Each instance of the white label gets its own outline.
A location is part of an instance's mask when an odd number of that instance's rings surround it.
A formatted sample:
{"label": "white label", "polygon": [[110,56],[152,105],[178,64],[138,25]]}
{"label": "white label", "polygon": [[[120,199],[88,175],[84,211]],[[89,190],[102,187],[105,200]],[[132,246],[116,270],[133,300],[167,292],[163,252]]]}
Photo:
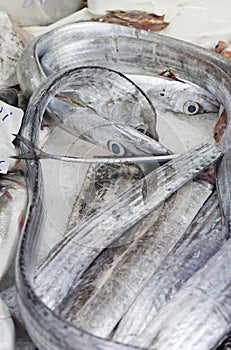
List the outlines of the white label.
{"label": "white label", "polygon": [[1,142],[0,153],[0,173],[7,173],[8,169],[15,163],[15,159],[8,158],[13,155],[16,155],[16,151],[14,146],[12,143],[15,137],[11,134],[17,134],[21,125],[23,114],[23,110],[7,104],[0,100],[0,138]]}

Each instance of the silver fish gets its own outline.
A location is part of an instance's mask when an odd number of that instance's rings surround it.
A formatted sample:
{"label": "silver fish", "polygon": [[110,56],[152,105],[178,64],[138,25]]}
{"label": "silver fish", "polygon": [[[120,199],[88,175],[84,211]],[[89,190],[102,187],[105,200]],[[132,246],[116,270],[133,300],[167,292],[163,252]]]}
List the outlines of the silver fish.
{"label": "silver fish", "polygon": [[[73,58],[80,66],[97,65],[117,70],[125,74],[142,74],[146,75],[155,74],[171,67],[179,78],[194,83],[205,89],[216,98],[219,103],[223,105],[228,115],[228,125],[229,125],[230,105],[227,98],[230,93],[229,79],[231,68],[231,63],[213,52],[191,44],[179,41],[175,41],[165,36],[163,42],[162,37],[142,31],[137,31],[131,28],[122,28],[118,25],[102,23],[84,24],[76,24],[61,27],[34,41],[24,53],[19,63],[19,80],[25,92],[30,94],[32,90],[30,82],[34,70],[33,83],[47,78],[40,61],[50,45],[52,49],[49,60],[49,68],[55,71],[68,66],[73,63]],[[227,230],[230,230],[231,212],[231,195],[227,201],[227,196],[231,191],[231,180],[228,174],[231,167],[231,156],[226,152],[229,148],[229,126],[221,140],[221,147],[226,154],[221,163],[217,168],[219,192],[222,203]],[[62,51],[64,38],[68,36],[69,32],[71,39]],[[219,80],[219,74],[215,73],[214,68],[220,71],[223,78]],[[200,64],[195,64],[200,57]],[[167,51],[171,50],[171,58]],[[205,63],[204,70],[200,68]],[[26,72],[22,67],[28,67]],[[107,27],[107,36],[104,34]],[[140,41],[137,46],[137,37]],[[57,51],[57,59],[54,58]],[[183,57],[186,53],[187,59]],[[53,67],[51,60],[55,63]],[[177,59],[181,56],[181,60]]]}
{"label": "silver fish", "polygon": [[160,311],[157,317],[150,323],[148,328],[145,329],[141,346],[153,349],[163,349],[170,348],[174,350],[182,349],[186,348],[190,350],[201,349],[214,349],[226,338],[230,331],[231,327],[231,299],[230,274],[231,252],[231,239],[229,239],[222,247],[206,264],[203,268],[198,271]]}
{"label": "silver fish", "polygon": [[[84,67],[75,69],[72,84],[72,90],[75,91],[75,99],[73,103],[69,103],[66,99],[56,98],[51,100],[49,107],[56,115],[60,116],[62,127],[81,139],[99,145],[113,153],[119,156],[123,156],[135,154],[169,154],[172,152],[145,134],[158,139],[156,131],[156,113],[151,104],[142,92],[131,82],[125,77],[120,74],[106,68],[94,67]],[[65,83],[63,78],[64,85],[57,88],[57,94],[61,88],[65,89]],[[58,78],[54,75],[51,80],[54,81]],[[68,72],[71,76],[72,71]]]}
{"label": "silver fish", "polygon": [[210,112],[218,112],[219,104],[215,97],[207,91],[194,84],[183,81],[170,79],[166,77],[157,76],[127,75],[133,82],[143,90],[154,106],[158,110],[170,110],[174,112],[179,112],[184,113],[188,115],[192,115],[205,113]]}
{"label": "silver fish", "polygon": [[[16,159],[33,159],[31,160],[40,159],[50,159],[68,162],[87,164],[125,164],[154,163],[164,163],[176,157],[178,155],[174,155],[152,156],[128,156],[125,152],[126,148],[123,147],[123,139],[122,141],[122,145],[116,142],[113,143],[114,149],[114,153],[117,155],[122,153],[123,157],[100,156],[96,157],[84,157],[66,156],[56,155],[49,153],[45,152],[34,144],[34,143],[26,139],[20,135],[13,134],[16,138],[16,140],[21,142],[28,147],[28,152],[20,154],[16,156],[11,156],[11,158]],[[156,153],[161,153],[162,148],[160,144],[156,142],[156,147],[152,151]],[[140,141],[139,138],[136,143],[136,147],[142,150],[143,143],[142,136]],[[126,142],[126,137],[127,135],[121,127],[121,133],[120,137],[123,136]],[[113,152],[113,146],[112,149]]]}
{"label": "silver fish", "polygon": [[194,273],[205,264],[206,261],[218,251],[227,239],[226,233],[222,230],[221,219],[218,202],[217,194],[215,192],[210,198],[196,217],[182,238],[166,258],[161,265],[149,280],[118,325],[113,336],[114,340],[138,346],[142,344],[145,338],[146,327],[148,329],[151,322],[158,316],[158,312],[171,298]]}
{"label": "silver fish", "polygon": [[[107,267],[107,259],[94,260],[94,273],[91,273],[90,278],[85,281],[85,273],[82,277],[81,282],[85,288],[81,290],[79,283],[72,287],[73,292],[71,298],[67,296],[67,306],[70,311],[65,319],[72,323],[78,327],[84,329],[90,333],[105,338],[109,337],[113,330],[127,310],[136,296],[156,269],[162,264],[165,257],[172,249],[182,236],[184,232],[211,192],[210,190],[196,183],[192,183],[186,185],[178,191],[176,195],[169,198],[164,205],[158,218],[152,227],[129,244],[128,249],[119,248],[123,253],[117,253]],[[188,205],[192,200],[194,205]],[[119,244],[113,243],[113,247]]]}
{"label": "silver fish", "polygon": [[[94,38],[104,38],[98,42],[106,39],[104,30],[107,30],[107,36],[115,37],[115,32],[119,36],[144,38],[151,40],[151,36],[146,36],[142,31],[138,32],[131,28],[121,30],[120,26],[112,25],[106,27],[101,22],[98,27],[97,23],[90,23],[86,24],[82,23],[75,24],[64,26],[54,30],[36,39],[31,43],[27,47],[18,63],[18,72],[19,80],[24,91],[28,96],[34,90],[45,77],[57,71],[77,63],[80,65],[95,65],[91,58],[87,57],[86,52],[92,49],[91,45],[95,45]],[[180,81],[173,81],[159,77],[149,77],[153,86],[149,92],[149,95],[153,104],[156,108],[167,109],[192,115],[198,113],[210,112],[217,111],[219,105],[214,96],[203,89],[189,83],[184,83]],[[107,56],[107,52],[103,51],[94,58],[94,62],[104,59],[104,66],[116,69],[118,68],[117,57],[112,61]],[[146,85],[146,80],[130,74],[126,75],[133,81],[139,82],[136,84],[142,88]],[[21,75],[26,64],[27,64],[26,76],[29,78],[25,81],[25,74]],[[67,39],[71,29],[71,41]],[[149,74],[144,69],[143,74]],[[121,73],[121,64],[118,69]],[[66,40],[63,41],[64,32]],[[126,66],[127,62],[122,62]],[[33,80],[30,78],[33,74]],[[161,97],[160,93],[165,95]],[[132,69],[135,69],[134,64]],[[140,66],[139,75],[141,70]]]}
{"label": "silver fish", "polygon": [[0,340],[1,348],[5,350],[14,350],[15,348],[15,333],[14,324],[12,319],[8,308],[1,298],[0,299]]}
{"label": "silver fish", "polygon": [[0,228],[1,226],[0,235],[0,280],[2,279],[12,262],[15,256],[16,250],[23,227],[26,215],[27,205],[27,190],[24,176],[20,173],[10,173],[6,175],[0,175]]}
{"label": "silver fish", "polygon": [[[188,80],[208,90],[212,93],[225,108],[229,118],[231,111],[230,100],[231,83],[229,76],[224,72],[229,72],[231,64],[217,55],[185,42],[159,35],[134,31],[130,28],[124,28],[110,25],[110,31],[114,33],[104,41],[96,40],[91,45],[86,47],[85,56],[86,60],[94,56],[102,65],[106,65],[105,54],[108,56],[107,65],[117,62],[117,66],[122,73],[134,74],[146,72],[150,75],[171,66],[176,73],[182,79]],[[25,168],[28,174],[28,183],[31,187],[31,204],[17,261],[16,272],[16,281],[20,307],[29,332],[37,346],[43,349],[55,350],[60,349],[73,349],[77,346],[82,349],[134,349],[134,347],[95,337],[77,328],[58,317],[43,303],[34,290],[34,279],[36,267],[36,260],[38,249],[38,241],[42,220],[42,177],[40,165],[36,159],[31,161],[25,161]],[[33,96],[26,112],[21,132],[22,136],[37,144],[37,134],[47,99],[47,92],[39,90],[37,95]],[[222,194],[222,202],[226,207],[228,188],[226,181],[223,185],[225,189]],[[118,37],[120,33],[132,32],[133,38]],[[85,36],[89,35],[86,29],[89,24],[79,24],[85,31]],[[91,33],[97,35],[99,26],[91,28]],[[102,25],[101,36],[105,36],[105,24]],[[27,152],[27,147],[21,144],[22,153]],[[20,74],[26,76],[30,66],[25,65],[28,69]],[[229,223],[229,214],[227,210],[225,220]],[[62,28],[63,36],[68,33]],[[101,53],[102,58],[101,63],[98,58]],[[29,84],[27,80],[25,76],[24,84]],[[74,27],[69,27],[71,34]],[[47,50],[45,44],[43,52]],[[68,281],[64,280],[64,287]]]}

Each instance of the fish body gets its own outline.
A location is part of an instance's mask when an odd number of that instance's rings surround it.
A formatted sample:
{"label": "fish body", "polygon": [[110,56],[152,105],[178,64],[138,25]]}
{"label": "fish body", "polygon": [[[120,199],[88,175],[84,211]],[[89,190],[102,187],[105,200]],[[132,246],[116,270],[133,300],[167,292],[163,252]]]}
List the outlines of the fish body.
{"label": "fish body", "polygon": [[[112,37],[112,41],[116,31],[118,35],[132,37],[137,35],[141,38],[150,39],[151,41],[151,36],[146,37],[143,32],[137,33],[131,28],[125,28],[121,31],[120,26],[112,25],[107,27],[102,23],[95,23],[95,32],[92,32],[92,23],[88,23],[83,34],[84,24],[78,24],[66,26],[66,33],[72,28],[72,35],[77,40],[65,41],[65,46],[62,39],[64,31],[64,27],[55,30],[35,40],[27,47],[19,61],[18,68],[19,79],[22,87],[26,94],[31,94],[35,87],[47,76],[57,71],[77,63],[81,66],[88,64],[95,65],[98,60],[104,58],[102,54],[97,53],[93,61],[87,57],[85,53],[89,49],[86,47],[97,45],[95,38],[102,38],[99,42],[100,44],[103,39],[106,45],[106,38],[103,38],[103,28],[107,29]],[[141,88],[146,87],[148,79],[150,83],[149,94],[154,107],[166,110],[170,109],[177,112],[182,112],[191,115],[200,113],[217,111],[218,103],[214,97],[206,91],[194,85],[180,81],[173,81],[159,77],[149,77],[145,68],[142,73],[147,76],[147,80],[133,75],[127,76],[134,82],[138,81]],[[111,62],[105,55],[104,66],[121,71],[117,64],[117,56]],[[28,74],[33,73],[33,81],[29,75],[26,88],[25,84],[25,74],[21,78],[22,70],[22,65],[25,66],[25,62],[29,64],[28,70]],[[137,70],[133,64],[132,69],[139,74],[141,69]],[[47,50],[43,51],[45,46],[47,46]],[[126,62],[123,67],[126,69]],[[156,70],[156,74],[160,73]],[[114,45],[117,45],[115,41]]]}
{"label": "fish body", "polygon": [[[220,156],[219,150],[212,146],[207,145],[199,147],[176,158],[172,161],[155,170],[146,175],[145,179],[145,185],[147,188],[147,197],[143,198],[142,190],[144,184],[144,180],[140,179],[133,187],[126,190],[113,200],[108,203],[99,210],[86,221],[71,230],[65,238],[55,246],[40,266],[38,273],[34,282],[36,291],[45,304],[54,309],[62,300],[66,295],[73,284],[75,280],[79,279],[92,262],[106,247],[114,242],[120,237],[127,232],[128,229],[153,212],[172,194],[197,174],[207,167]],[[155,215],[151,215],[150,220],[156,220]],[[67,274],[62,274],[64,269]],[[53,288],[55,282],[56,288]],[[123,208],[127,208],[126,212]]]}
{"label": "fish body", "polygon": [[169,347],[174,350],[182,349],[186,348],[190,350],[203,349],[215,349],[228,335],[230,331],[231,318],[230,297],[231,292],[230,279],[231,240],[229,238],[223,245],[217,253],[209,259],[205,266],[192,276],[184,286],[172,298],[160,311],[157,317],[151,322],[146,330],[141,346],[153,349],[165,349]]}
{"label": "fish body", "polygon": [[[73,293],[72,297],[66,296],[69,312],[65,319],[77,326],[93,334],[101,337],[108,338],[131,304],[139,292],[156,269],[162,264],[165,257],[180,239],[184,232],[211,192],[210,190],[196,183],[190,183],[180,189],[177,193],[167,200],[154,224],[142,235],[141,234],[128,245],[127,249],[122,248],[119,243],[113,243],[114,247],[119,246],[118,250],[123,250],[120,254],[115,250],[115,257],[111,260],[107,269],[107,254],[105,259],[96,259],[92,267],[93,272],[90,274],[90,278],[86,282],[84,274],[79,285],[72,286]],[[193,201],[194,205],[189,205],[190,201]],[[87,299],[83,305],[83,298]],[[81,282],[84,288],[80,288]]]}
{"label": "fish body", "polygon": [[20,235],[22,231],[26,215],[27,203],[27,190],[25,182],[25,178],[21,175],[17,173],[14,173],[6,175],[0,175],[0,228],[1,226],[0,235],[0,280],[2,279],[9,267],[12,262],[16,252],[17,245],[19,241]]}
{"label": "fish body", "polygon": [[1,349],[6,350],[14,350],[15,348],[15,331],[14,326],[9,310],[7,306],[1,298],[0,299],[0,339]]}
{"label": "fish body", "polygon": [[222,229],[221,219],[217,195],[215,192],[207,201],[201,210],[190,225],[185,233],[152,276],[151,276],[146,284],[132,304],[116,328],[113,337],[114,340],[121,342],[139,346],[145,341],[146,333],[149,332],[149,326],[158,315],[158,313],[161,309],[182,287],[187,280],[207,262],[209,258],[215,254],[227,240],[227,235]]}
{"label": "fish body", "polygon": [[[158,138],[156,131],[156,115],[154,107],[143,92],[130,80],[122,74],[109,69],[98,67],[79,68],[78,79],[69,90],[63,93],[72,98],[62,99],[56,96],[49,104],[49,110],[60,118],[62,128],[74,130],[78,137],[80,135],[87,140],[87,135],[93,133],[95,128],[106,127],[109,122],[119,123],[139,130],[157,140]],[[96,139],[95,143],[99,143],[99,139],[95,134]],[[98,133],[103,134],[103,131],[99,130]],[[93,135],[91,142],[94,141]]]}

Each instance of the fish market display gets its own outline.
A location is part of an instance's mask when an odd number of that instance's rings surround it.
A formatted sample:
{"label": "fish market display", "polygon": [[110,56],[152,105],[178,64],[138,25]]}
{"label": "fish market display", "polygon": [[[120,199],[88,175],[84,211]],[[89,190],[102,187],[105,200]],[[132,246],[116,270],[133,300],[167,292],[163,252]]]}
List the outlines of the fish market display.
{"label": "fish market display", "polygon": [[0,299],[0,340],[1,348],[4,350],[14,350],[15,348],[15,334],[14,325],[8,308],[1,298]]}
{"label": "fish market display", "polygon": [[114,340],[139,346],[145,339],[145,330],[149,328],[149,325],[157,315],[162,306],[166,304],[170,299],[195,272],[214,254],[218,251],[227,238],[226,234],[222,229],[221,220],[218,203],[218,199],[215,192],[209,199],[190,226],[183,237],[176,245],[157,270],[149,279],[146,285],[141,291],[117,327],[113,338]]}
{"label": "fish market display", "polygon": [[[147,198],[143,197],[142,190],[144,183],[142,178],[133,188],[126,191],[102,208],[85,223],[72,230],[58,246],[54,248],[43,265],[35,281],[30,281],[45,303],[51,307],[59,304],[66,294],[75,280],[81,276],[85,270],[104,248],[118,238],[132,226],[145,217],[180,187],[220,157],[221,153],[216,147],[207,145],[191,151],[176,158],[172,162],[165,165],[152,172],[145,177],[145,184],[147,188]],[[30,129],[31,120],[39,124],[39,119],[42,115],[50,98],[62,88],[73,82],[75,77],[78,77],[79,68],[73,68],[50,77],[41,88],[41,90],[36,92],[31,100],[24,119],[23,135],[28,137],[36,142],[36,133],[33,137],[33,131],[37,132],[35,125]],[[45,319],[34,308],[33,302],[33,318],[36,314],[35,323],[26,316],[25,321],[31,332],[31,336],[42,346],[44,337],[39,338],[39,325],[41,321],[44,327]],[[31,170],[38,172],[36,176],[30,177],[31,185],[36,194],[36,201],[31,208],[37,214],[41,199],[37,192],[41,190],[41,174],[39,177],[39,163],[33,160]],[[30,225],[38,227],[38,215],[31,214],[28,228],[31,232]],[[48,326],[46,338],[52,348],[54,343],[51,334],[52,330]],[[81,241],[80,254],[76,254],[76,245]],[[22,150],[26,151],[27,146],[22,144]],[[32,259],[36,259],[36,254],[30,254]],[[128,216],[128,209],[125,213],[123,207],[130,208]],[[68,274],[62,273],[66,266]],[[29,315],[26,310],[32,310],[25,308],[23,313]],[[32,260],[29,268],[34,269]],[[62,339],[61,346],[67,346]],[[100,234],[100,241],[97,235],[98,230]],[[20,293],[22,285],[18,288]],[[54,289],[54,282],[57,287]],[[20,306],[23,305],[21,299]]]}
{"label": "fish market display", "polygon": [[230,331],[231,310],[230,305],[230,266],[231,252],[230,248],[231,240],[229,239],[215,255],[207,262],[205,266],[196,273],[179,291],[169,302],[166,306],[161,309],[158,315],[149,325],[145,330],[145,334],[141,346],[145,348],[162,349],[170,348],[174,350],[186,348],[189,349],[214,349],[223,341]]}
{"label": "fish market display", "polygon": [[1,258],[0,271],[0,280],[2,279],[10,265],[15,255],[16,249],[23,226],[26,215],[27,203],[27,189],[25,183],[25,178],[19,173],[11,173],[13,174],[1,175],[0,178],[0,225],[1,229],[0,234],[0,254]]}
{"label": "fish market display", "polygon": [[[172,109],[177,112],[184,112],[191,114],[216,111],[218,105],[216,99],[209,92],[195,86],[178,81],[173,81],[159,77],[142,77],[139,75],[158,74],[165,65],[164,63],[152,68],[150,73],[144,63],[140,60],[139,67],[135,67],[138,62],[134,61],[129,64],[129,59],[127,49],[130,43],[126,43],[125,53],[126,61],[122,57],[123,53],[121,51],[121,58],[117,55],[113,58],[105,57],[105,61],[102,55],[102,49],[108,51],[114,50],[121,40],[123,41],[123,37],[135,37],[146,38],[145,33],[143,32],[136,32],[131,28],[121,28],[121,26],[99,23],[79,23],[61,27],[42,36],[36,39],[29,44],[22,54],[18,64],[18,75],[21,86],[25,94],[29,96],[38,85],[44,80],[46,76],[56,71],[71,65],[75,65],[77,61],[80,66],[85,65],[98,65],[118,70],[123,73],[127,73],[127,76],[143,88],[148,82],[150,83],[147,88],[149,92],[149,97],[153,105],[161,109]],[[63,38],[68,32],[73,40],[67,41],[64,46]],[[96,49],[98,44],[99,48],[92,56],[89,52],[89,48]],[[28,67],[21,77],[23,67]],[[147,39],[152,40],[152,35]],[[105,38],[105,31],[108,33]]]}
{"label": "fish market display", "polygon": [[[209,91],[224,107],[228,116],[227,118],[229,124],[230,106],[229,102],[230,88],[230,81],[226,71],[229,75],[231,63],[221,56],[200,47],[170,38],[143,31],[138,32],[132,28],[112,24],[100,23],[79,23],[71,25],[63,26],[48,33],[31,42],[21,57],[18,67],[18,77],[24,92],[29,95],[40,82],[47,78],[42,66],[43,56],[49,56],[49,62],[54,64],[53,70],[64,68],[73,63],[73,59],[81,66],[98,65],[114,69],[126,74],[155,74],[171,67],[180,78],[191,82]],[[231,168],[227,151],[218,169],[218,183],[222,197],[229,195],[230,191],[224,189],[231,188],[231,179],[226,175],[227,167]],[[227,230],[230,222],[230,206],[231,198],[222,200],[224,215],[227,220]],[[219,143],[225,152],[229,148],[229,127]],[[62,41],[70,33],[71,41],[65,46]],[[52,50],[47,49],[51,43]],[[22,69],[26,66],[27,70]],[[200,64],[197,63],[200,58]]]}
{"label": "fish market display", "polygon": [[[108,262],[108,257],[99,259],[92,264],[90,277],[83,276],[79,283],[72,287],[73,293],[72,297],[67,296],[67,306],[70,311],[65,319],[73,323],[78,327],[98,336],[103,337],[108,337],[124,314],[135,297],[145,284],[149,278],[157,268],[162,263],[163,259],[181,237],[191,221],[201,207],[211,191],[204,187],[196,183],[191,183],[180,189],[176,195],[167,200],[160,213],[158,218],[149,230],[132,241],[127,248],[123,244],[122,248],[119,243],[114,242],[113,246],[117,248],[113,257],[113,248]],[[192,206],[188,205],[191,200],[195,204]]]}
{"label": "fish market display", "polygon": [[[27,97],[31,96],[17,140],[20,145],[21,156],[29,189],[29,208],[17,257],[16,270],[16,284],[20,309],[28,332],[37,347],[45,350],[70,349],[134,349],[138,346],[153,349],[179,349],[208,350],[221,344],[231,329],[230,298],[230,248],[229,229],[231,216],[230,207],[231,171],[230,146],[231,85],[230,72],[231,64],[225,57],[185,42],[136,29],[113,24],[86,22],[63,26],[35,39],[25,48],[18,65],[18,78],[22,89]],[[104,193],[100,202],[94,209],[94,202],[82,208],[83,217],[78,216],[78,204],[73,210],[69,230],[63,232],[63,236],[40,263],[39,258],[40,237],[43,232],[43,180],[41,164],[40,158],[54,158],[53,153],[39,149],[39,128],[46,119],[45,111],[69,132],[107,149],[113,171],[118,167],[112,153],[129,164],[122,167],[132,169],[128,159],[138,156],[139,177],[131,187],[130,177],[123,190],[119,184],[118,193],[105,182],[104,188],[110,192],[104,203]],[[220,104],[226,110],[227,125],[216,145],[202,144],[177,156],[158,142],[156,130],[156,119],[158,108],[191,114],[217,111]],[[171,68],[180,81],[166,92],[168,97],[162,96],[164,87],[156,90],[158,83],[152,77]],[[210,196],[211,189],[192,180],[214,164],[216,165],[216,193]],[[163,165],[152,165],[144,170],[141,162],[142,158],[154,156],[173,158]],[[86,116],[87,123],[91,121],[95,133],[88,133],[83,121]],[[140,310],[141,316],[129,329],[135,310]],[[146,89],[138,88],[141,77],[146,81]],[[83,157],[63,155],[72,161]],[[83,195],[83,186],[80,199],[92,200]],[[106,158],[98,156],[99,162],[106,162]],[[156,115],[154,106],[156,97],[158,107]],[[56,154],[56,159],[65,159]],[[165,215],[169,221],[163,223]],[[112,322],[106,320],[105,313]]]}

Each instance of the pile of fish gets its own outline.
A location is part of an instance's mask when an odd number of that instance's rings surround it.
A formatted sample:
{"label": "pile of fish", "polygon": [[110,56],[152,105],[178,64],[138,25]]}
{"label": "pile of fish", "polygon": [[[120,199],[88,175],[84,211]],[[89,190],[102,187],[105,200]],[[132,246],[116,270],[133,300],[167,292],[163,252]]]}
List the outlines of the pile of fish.
{"label": "pile of fish", "polygon": [[[21,148],[17,158],[26,180],[26,193],[21,224],[22,236],[16,259],[16,286],[19,306],[25,327],[37,348],[50,350],[65,349],[174,349],[202,350],[217,349],[231,332],[231,275],[229,269],[231,258],[230,223],[231,217],[230,199],[231,193],[231,126],[231,63],[223,56],[194,45],[154,33],[114,24],[95,22],[83,22],[61,26],[31,41],[22,52],[17,67],[18,79],[24,96],[30,99],[15,144]],[[90,163],[86,176],[70,214],[65,232],[44,258],[40,259],[40,248],[45,210],[43,205],[44,183],[41,159],[78,163]],[[158,111],[170,110],[176,113],[185,113],[188,117],[209,112],[218,112],[220,105],[225,109],[227,126],[216,144],[204,143],[177,155],[160,142],[157,131]],[[88,156],[52,154],[40,147],[40,128],[58,126],[78,139],[101,148],[104,155]],[[9,201],[9,177],[4,177],[2,202]]]}

